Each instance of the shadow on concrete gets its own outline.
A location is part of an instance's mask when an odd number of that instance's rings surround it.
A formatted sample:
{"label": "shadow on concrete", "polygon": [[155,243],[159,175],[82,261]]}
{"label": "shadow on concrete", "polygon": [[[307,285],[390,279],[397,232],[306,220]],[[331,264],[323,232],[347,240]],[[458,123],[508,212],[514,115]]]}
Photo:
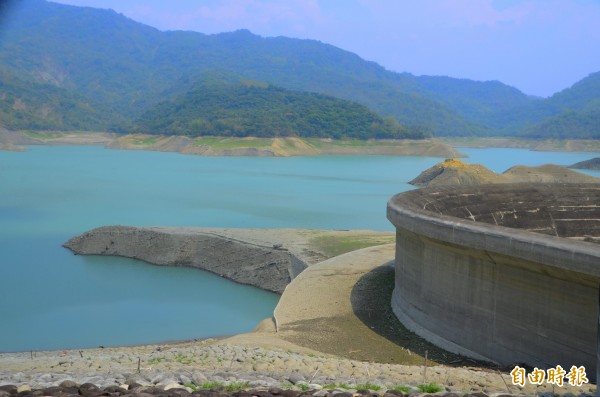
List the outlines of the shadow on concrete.
{"label": "shadow on concrete", "polygon": [[[488,368],[498,368],[496,365],[475,360],[443,350],[420,337],[403,326],[393,313],[390,303],[394,286],[394,271],[393,262],[378,267],[362,276],[354,286],[351,292],[351,299],[352,309],[357,318],[373,331],[403,349],[393,349],[398,357],[391,362],[403,362],[410,356],[419,356],[422,363],[424,363],[426,353],[428,361],[451,366],[461,367],[466,366]],[[410,361],[414,362],[416,357],[410,357]]]}

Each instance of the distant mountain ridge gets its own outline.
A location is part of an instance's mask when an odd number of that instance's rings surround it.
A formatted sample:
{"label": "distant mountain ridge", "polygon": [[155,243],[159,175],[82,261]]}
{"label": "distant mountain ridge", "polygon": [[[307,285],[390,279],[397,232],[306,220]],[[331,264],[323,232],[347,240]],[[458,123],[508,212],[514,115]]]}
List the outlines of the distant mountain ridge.
{"label": "distant mountain ridge", "polygon": [[[13,76],[18,81],[38,84],[42,92],[52,86],[62,89],[55,95],[72,94],[75,108],[86,108],[76,103],[88,104],[91,113],[81,110],[83,122],[72,120],[71,127],[90,130],[100,128],[120,132],[129,131],[143,114],[161,102],[182,96],[208,74],[220,72],[266,83],[291,90],[324,94],[362,104],[383,117],[390,116],[406,127],[445,136],[545,136],[547,130],[551,136],[600,138],[600,119],[596,110],[600,108],[599,72],[548,99],[534,98],[497,81],[481,82],[446,77],[416,76],[406,73],[395,73],[346,51],[317,41],[285,38],[263,38],[244,30],[213,35],[178,31],[163,32],[127,18],[113,11],[63,5],[40,0],[20,0],[4,24],[0,39],[0,69],[7,71],[0,77]],[[572,132],[559,118],[573,111],[586,122]],[[45,129],[59,128],[61,123],[49,120]],[[2,104],[8,118],[14,101]],[[29,100],[25,94],[21,102]]]}

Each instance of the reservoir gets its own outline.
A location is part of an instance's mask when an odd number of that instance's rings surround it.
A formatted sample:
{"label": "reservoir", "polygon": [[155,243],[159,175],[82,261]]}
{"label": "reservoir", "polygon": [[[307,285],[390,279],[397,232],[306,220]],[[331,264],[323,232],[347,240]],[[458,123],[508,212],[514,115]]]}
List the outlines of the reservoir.
{"label": "reservoir", "polygon": [[[53,146],[32,146],[26,153],[0,151],[0,317],[0,351],[20,351],[142,344],[225,335],[250,331],[263,318],[270,317],[279,296],[255,288],[239,285],[211,274],[193,269],[157,267],[129,259],[75,256],[61,245],[73,236],[102,225],[235,227],[244,228],[289,228],[394,230],[385,217],[386,202],[394,193],[414,188],[406,183],[443,158],[400,156],[334,156],[278,158],[237,157],[205,157],[156,152],[107,150],[100,147]],[[593,153],[532,152],[522,149],[459,149],[471,157],[465,161],[483,164],[499,173],[514,165],[570,164],[598,156]],[[590,175],[600,176],[599,171],[586,171]]]}

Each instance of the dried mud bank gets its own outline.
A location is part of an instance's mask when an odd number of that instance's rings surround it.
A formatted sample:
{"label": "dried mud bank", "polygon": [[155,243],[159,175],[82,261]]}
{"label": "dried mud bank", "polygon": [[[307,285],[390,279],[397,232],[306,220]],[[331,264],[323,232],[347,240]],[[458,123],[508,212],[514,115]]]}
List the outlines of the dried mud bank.
{"label": "dried mud bank", "polygon": [[184,266],[206,270],[239,283],[250,285],[281,294],[290,281],[307,267],[336,255],[347,246],[351,249],[391,242],[394,237],[393,233],[361,230],[343,231],[334,231],[295,229],[245,229],[181,227],[150,227],[106,226],[89,231],[66,242],[64,246],[77,254],[121,256],[145,261],[152,264],[166,266]]}
{"label": "dried mud bank", "polygon": [[0,150],[25,150],[25,145],[100,145],[109,149],[161,151],[206,156],[239,156],[272,157],[330,155],[402,155],[444,157],[462,157],[463,155],[449,145],[437,139],[409,140],[372,140],[362,141],[352,140],[306,139],[293,137],[283,138],[252,138],[208,137],[192,138],[181,136],[166,136],[139,134],[118,135],[113,133],[91,132],[25,132],[0,129]]}
{"label": "dried mud bank", "polygon": [[471,148],[518,148],[529,149],[535,151],[552,152],[556,151],[565,152],[600,152],[600,140],[580,140],[532,139],[510,138],[494,138],[460,137],[452,138],[449,137],[440,139],[444,142],[454,147]]}

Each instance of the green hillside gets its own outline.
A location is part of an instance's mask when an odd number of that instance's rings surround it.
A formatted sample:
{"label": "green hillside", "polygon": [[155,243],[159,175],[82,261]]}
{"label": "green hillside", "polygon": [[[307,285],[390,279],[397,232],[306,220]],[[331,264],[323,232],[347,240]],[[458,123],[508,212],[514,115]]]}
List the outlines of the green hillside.
{"label": "green hillside", "polygon": [[384,119],[362,105],[319,94],[298,92],[253,82],[235,85],[211,81],[198,86],[181,97],[159,104],[151,108],[135,121],[135,126],[131,132],[167,135],[171,134],[195,136],[209,135],[247,137],[286,137],[290,136],[305,137],[369,139],[412,138],[424,138],[423,134],[408,131],[392,118]]}
{"label": "green hillside", "polygon": [[[136,22],[113,11],[63,5],[40,0],[20,0],[4,20],[0,35],[0,68],[8,71],[13,77],[0,76],[5,86],[14,86],[10,78],[40,85],[27,88],[31,103],[38,89],[42,98],[50,86],[62,91],[53,91],[52,97],[69,97],[75,108],[91,107],[90,112],[81,111],[81,119],[73,118],[78,112],[67,113],[68,106],[55,105],[54,118],[44,116],[34,123],[40,129],[60,128],[96,129],[101,127],[114,131],[129,131],[132,123],[160,103],[181,97],[200,81],[204,81],[216,74],[263,82],[290,90],[323,94],[362,104],[382,117],[392,117],[407,128],[428,131],[440,136],[489,136],[554,135],[552,124],[557,128],[566,122],[562,114],[571,111],[580,112],[586,120],[600,102],[600,72],[547,99],[534,98],[497,81],[481,82],[445,77],[415,76],[408,73],[394,73],[347,51],[317,41],[285,38],[263,38],[244,30],[213,35],[180,31],[164,32]],[[571,139],[590,135],[577,127],[563,133]],[[23,118],[5,104],[3,109],[6,120]]]}
{"label": "green hillside", "polygon": [[568,139],[575,137],[582,139],[600,139],[600,109],[595,109],[586,111],[565,111],[556,116],[551,117],[537,125],[527,130],[523,137],[545,139],[549,138],[556,139]]}
{"label": "green hillside", "polygon": [[0,68],[0,126],[14,130],[30,129],[35,130],[85,130],[104,131],[124,122],[118,117],[109,117],[110,113],[101,105],[92,102],[80,95],[52,85],[19,79],[11,73]]}
{"label": "green hillside", "polygon": [[207,71],[222,70],[250,79],[264,81],[289,89],[321,93],[363,104],[383,116],[393,116],[408,127],[423,127],[439,132],[462,134],[483,133],[487,131],[466,120],[441,102],[425,96],[413,88],[412,76],[393,73],[372,62],[367,62],[354,54],[317,41],[282,38],[263,38],[246,31],[209,35],[191,32],[162,32],[131,20],[112,11],[68,6],[37,0],[24,0],[14,11],[5,29],[4,38],[0,43],[0,63],[18,74],[45,81],[101,101],[124,117],[139,116],[146,110],[164,99],[163,93],[171,89],[173,83],[185,79],[198,79]]}

